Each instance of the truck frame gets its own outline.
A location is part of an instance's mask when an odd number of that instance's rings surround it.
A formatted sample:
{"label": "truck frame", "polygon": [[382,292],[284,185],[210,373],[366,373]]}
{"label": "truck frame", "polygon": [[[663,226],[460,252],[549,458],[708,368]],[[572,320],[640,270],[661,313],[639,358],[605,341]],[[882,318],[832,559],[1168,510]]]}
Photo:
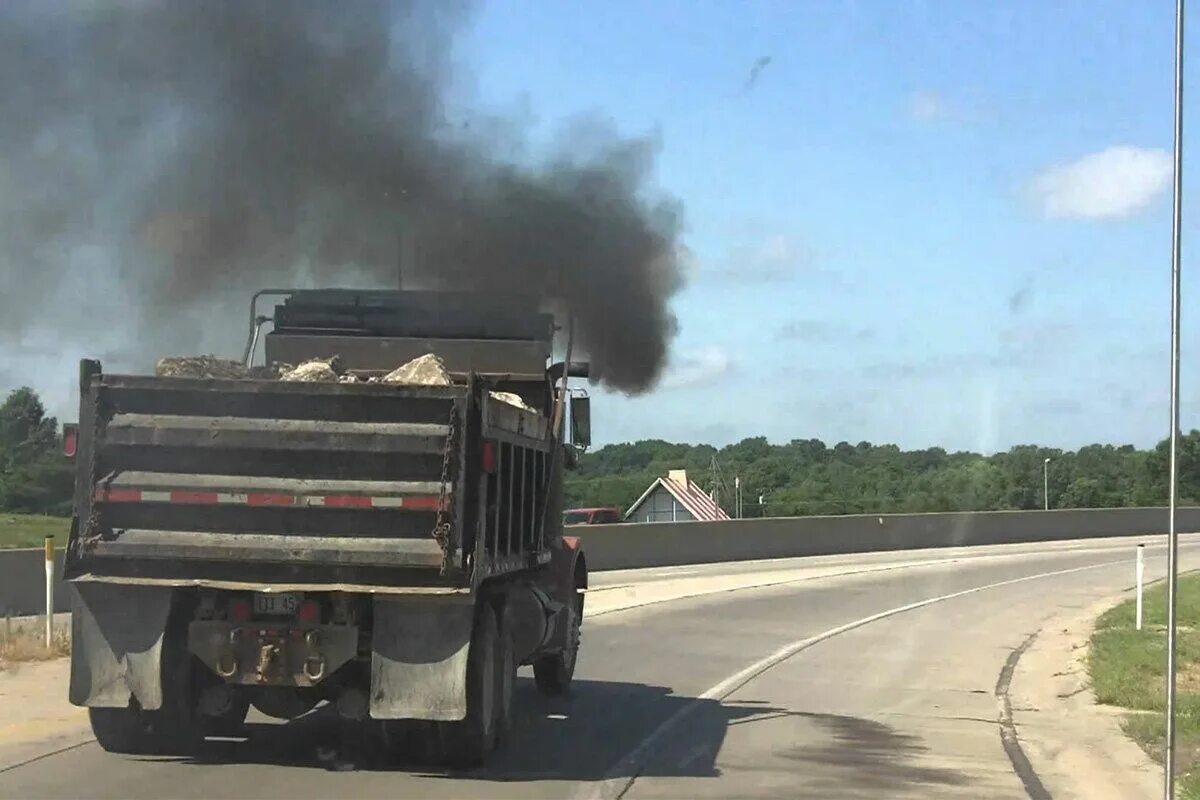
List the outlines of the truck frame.
{"label": "truck frame", "polygon": [[[296,718],[325,700],[344,721],[377,729],[386,743],[424,739],[423,749],[458,765],[480,764],[509,729],[516,668],[527,663],[543,693],[564,694],[573,680],[588,569],[581,542],[562,533],[562,473],[591,435],[587,396],[573,395],[567,381],[588,371],[570,360],[569,325],[565,361],[552,363],[556,327],[532,302],[518,303],[459,293],[285,290],[271,317],[257,317],[253,306],[244,380],[107,375],[96,360],[81,361],[76,489],[65,573],[76,589],[70,701],[88,708],[94,734],[105,750],[132,753],[186,752],[207,735],[239,728],[250,706],[276,718]],[[268,364],[338,356],[356,383],[285,383],[248,368],[262,339]],[[394,385],[367,380],[425,352],[441,356],[453,380],[450,385]]]}

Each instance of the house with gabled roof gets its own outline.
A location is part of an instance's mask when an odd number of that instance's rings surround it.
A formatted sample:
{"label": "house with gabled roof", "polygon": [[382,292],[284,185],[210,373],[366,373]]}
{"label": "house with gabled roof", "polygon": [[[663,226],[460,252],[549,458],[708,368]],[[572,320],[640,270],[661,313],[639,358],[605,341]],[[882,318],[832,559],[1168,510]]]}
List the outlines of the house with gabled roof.
{"label": "house with gabled roof", "polygon": [[685,470],[670,470],[667,476],[657,478],[627,511],[624,518],[626,522],[664,522],[729,520],[729,516],[711,497],[689,478]]}

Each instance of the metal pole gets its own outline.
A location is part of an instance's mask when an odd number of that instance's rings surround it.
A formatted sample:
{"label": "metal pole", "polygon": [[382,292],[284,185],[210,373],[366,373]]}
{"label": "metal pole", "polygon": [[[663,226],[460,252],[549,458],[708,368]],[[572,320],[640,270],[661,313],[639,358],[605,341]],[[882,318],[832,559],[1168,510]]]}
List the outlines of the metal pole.
{"label": "metal pole", "polygon": [[1136,552],[1135,581],[1136,585],[1136,630],[1142,630],[1143,624],[1143,601],[1144,579],[1144,544],[1138,544]]}
{"label": "metal pole", "polygon": [[1048,457],[1044,459],[1044,510],[1049,510],[1048,495],[1048,465],[1052,459]]}
{"label": "metal pole", "polygon": [[47,649],[51,648],[53,637],[54,595],[54,536],[47,536],[44,541],[45,565],[45,596],[46,610],[45,633],[45,645]]}
{"label": "metal pole", "polygon": [[1179,402],[1180,337],[1182,167],[1184,22],[1184,0],[1176,0],[1174,153],[1172,241],[1171,367],[1169,501],[1167,615],[1167,679],[1164,796],[1165,800],[1174,800],[1176,735],[1176,660],[1177,652],[1176,629],[1177,610],[1176,606],[1178,538],[1176,523],[1178,468],[1177,448],[1180,419]]}

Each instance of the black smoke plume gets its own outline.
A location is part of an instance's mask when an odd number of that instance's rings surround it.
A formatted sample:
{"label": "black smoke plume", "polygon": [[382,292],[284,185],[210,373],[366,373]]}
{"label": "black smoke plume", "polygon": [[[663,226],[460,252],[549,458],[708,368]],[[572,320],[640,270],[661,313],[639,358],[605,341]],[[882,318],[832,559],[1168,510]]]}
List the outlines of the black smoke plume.
{"label": "black smoke plume", "polygon": [[254,289],[270,285],[395,286],[400,231],[414,235],[422,284],[563,298],[577,318],[579,336],[601,381],[634,393],[651,387],[664,364],[675,324],[667,302],[681,285],[677,204],[649,198],[646,185],[656,149],[653,140],[621,138],[600,123],[578,123],[555,154],[538,162],[508,155],[525,147],[509,122],[452,111],[452,45],[470,10],[456,2],[173,0],[11,0],[0,5],[0,334],[12,343],[52,329],[65,350],[118,331],[118,359],[141,366],[158,354],[195,351],[198,343],[235,353],[244,334],[245,300]]}

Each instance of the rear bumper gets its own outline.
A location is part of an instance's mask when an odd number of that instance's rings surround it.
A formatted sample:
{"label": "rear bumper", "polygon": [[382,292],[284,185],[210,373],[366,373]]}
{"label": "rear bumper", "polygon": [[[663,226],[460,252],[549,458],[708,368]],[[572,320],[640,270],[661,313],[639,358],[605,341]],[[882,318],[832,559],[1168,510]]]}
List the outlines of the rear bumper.
{"label": "rear bumper", "polygon": [[295,626],[284,622],[256,621],[238,623],[216,620],[191,621],[188,629],[187,646],[207,667],[227,682],[245,685],[303,687],[315,686],[355,656],[358,648],[358,627],[350,625],[323,625]]}

